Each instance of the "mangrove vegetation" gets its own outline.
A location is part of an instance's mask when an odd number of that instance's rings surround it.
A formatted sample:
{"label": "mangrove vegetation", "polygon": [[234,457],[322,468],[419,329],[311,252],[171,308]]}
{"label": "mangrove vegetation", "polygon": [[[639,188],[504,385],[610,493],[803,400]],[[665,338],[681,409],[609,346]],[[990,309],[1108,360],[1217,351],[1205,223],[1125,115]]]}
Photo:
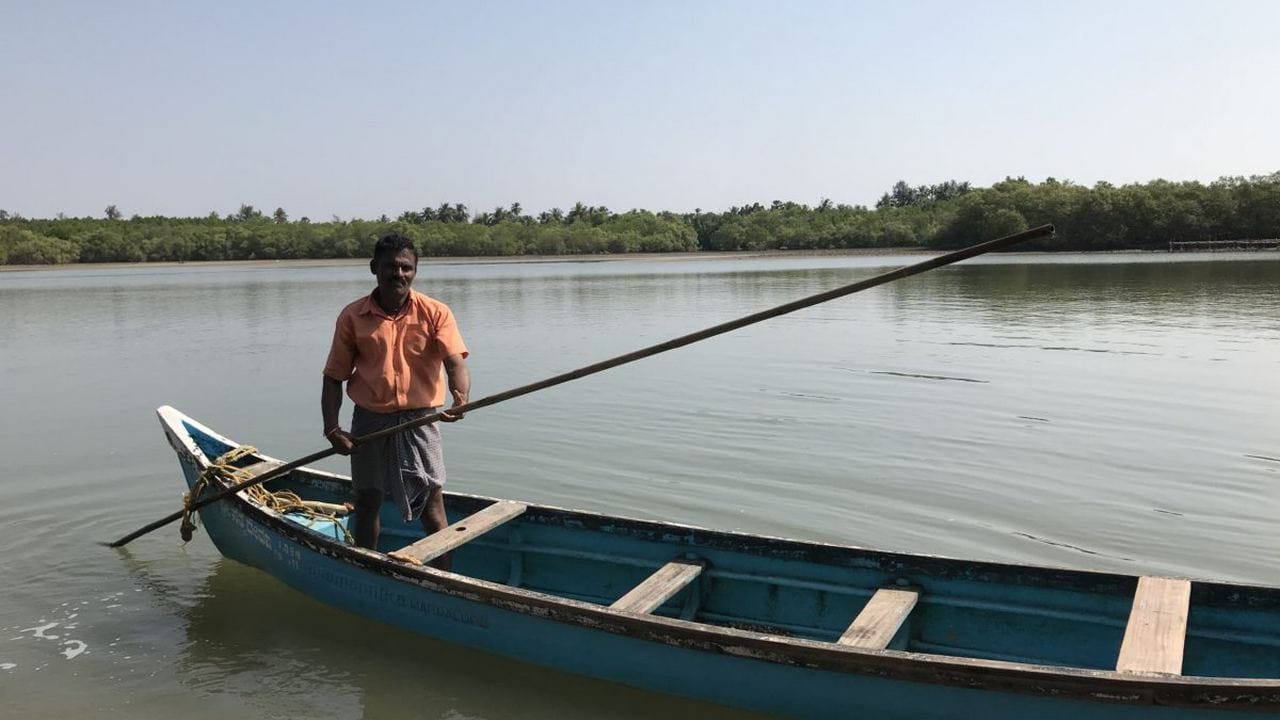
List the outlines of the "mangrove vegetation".
{"label": "mangrove vegetation", "polygon": [[293,219],[283,207],[267,213],[247,204],[232,213],[189,218],[126,216],[115,204],[106,207],[101,217],[30,218],[0,209],[0,265],[115,262],[242,260],[367,257],[376,238],[393,228],[412,237],[425,256],[493,256],[869,248],[954,248],[1052,222],[1058,229],[1057,237],[1023,249],[1083,251],[1166,248],[1169,242],[1280,237],[1280,172],[1262,176],[1222,178],[1212,183],[1156,181],[1118,186],[1102,182],[1090,187],[1051,178],[1039,183],[1012,177],[984,189],[955,181],[917,187],[900,181],[871,208],[822,200],[815,205],[784,201],[736,206],[723,211],[661,212],[634,209],[623,212],[582,204],[530,214],[518,203],[474,213],[464,204],[442,204],[407,210],[392,218],[315,221],[305,217]]}

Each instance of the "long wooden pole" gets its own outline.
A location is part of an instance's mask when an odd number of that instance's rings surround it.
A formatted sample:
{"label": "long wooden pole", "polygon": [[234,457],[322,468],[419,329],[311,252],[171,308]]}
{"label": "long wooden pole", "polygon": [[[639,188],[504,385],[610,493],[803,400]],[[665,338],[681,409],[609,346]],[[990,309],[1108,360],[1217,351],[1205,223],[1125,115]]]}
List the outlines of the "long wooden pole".
{"label": "long wooden pole", "polygon": [[[1029,240],[1053,235],[1053,225],[1043,225],[1023,232],[975,245],[847,285],[806,297],[638,350],[589,365],[536,382],[492,395],[451,409],[450,413],[466,413],[597,373],[812,306],[993,251],[1004,249]],[[335,454],[337,450],[331,447],[287,463],[255,477],[225,488],[194,503],[191,510],[197,510],[244,489],[284,475],[296,469]],[[409,422],[365,435],[354,439],[356,445],[438,421],[443,413],[437,412]],[[180,510],[147,525],[111,543],[103,543],[110,547],[120,547],[141,536],[181,518],[185,512]]]}

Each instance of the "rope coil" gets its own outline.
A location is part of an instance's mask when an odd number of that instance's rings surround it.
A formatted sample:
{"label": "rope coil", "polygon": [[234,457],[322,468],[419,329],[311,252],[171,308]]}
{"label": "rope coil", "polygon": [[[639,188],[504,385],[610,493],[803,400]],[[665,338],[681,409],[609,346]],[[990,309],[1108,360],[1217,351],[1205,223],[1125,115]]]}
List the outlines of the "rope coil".
{"label": "rope coil", "polygon": [[[201,496],[208,487],[217,483],[235,485],[254,478],[256,474],[234,463],[258,452],[254,446],[242,445],[227,452],[215,459],[201,474],[190,490],[184,494],[180,534],[184,542],[190,542],[197,527],[195,513]],[[342,530],[347,542],[354,545],[354,539],[346,527],[337,520],[339,507],[345,512],[347,508],[330,504],[303,500],[299,495],[289,490],[269,491],[261,483],[242,489],[251,502],[281,514],[291,513],[300,514],[311,520],[329,521]]]}

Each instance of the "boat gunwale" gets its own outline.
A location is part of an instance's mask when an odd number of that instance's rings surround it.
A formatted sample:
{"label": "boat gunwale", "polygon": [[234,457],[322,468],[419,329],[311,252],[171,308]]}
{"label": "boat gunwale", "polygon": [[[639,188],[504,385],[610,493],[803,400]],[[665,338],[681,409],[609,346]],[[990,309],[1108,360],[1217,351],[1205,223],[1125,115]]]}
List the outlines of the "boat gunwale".
{"label": "boat gunwale", "polygon": [[[623,612],[609,607],[397,561],[382,553],[342,543],[291,521],[276,512],[253,503],[242,493],[234,494],[234,507],[252,520],[310,550],[405,584],[510,611],[669,645],[827,671],[999,691],[1126,704],[1214,708],[1271,712],[1280,707],[1280,678],[1242,678],[1207,676],[1125,674],[1118,671],[983,659],[896,650],[872,650],[655,615]],[[726,539],[742,539],[789,545],[796,548],[859,553],[896,559],[934,561],[1010,571],[1024,570],[1136,583],[1137,576],[1063,568],[886,552],[859,547],[716,530],[683,524],[629,518],[545,505],[529,505],[525,515],[532,513],[620,522],[646,530],[677,530]],[[166,405],[157,411],[175,450],[191,457],[199,470],[210,462],[181,424],[185,422],[234,448],[239,444]],[[347,485],[350,478],[322,470],[300,467],[292,472]],[[1194,581],[1198,585],[1276,593],[1276,587]],[[451,492],[451,496],[475,502],[498,502],[500,498]],[[273,460],[268,456],[257,454],[259,460]]]}

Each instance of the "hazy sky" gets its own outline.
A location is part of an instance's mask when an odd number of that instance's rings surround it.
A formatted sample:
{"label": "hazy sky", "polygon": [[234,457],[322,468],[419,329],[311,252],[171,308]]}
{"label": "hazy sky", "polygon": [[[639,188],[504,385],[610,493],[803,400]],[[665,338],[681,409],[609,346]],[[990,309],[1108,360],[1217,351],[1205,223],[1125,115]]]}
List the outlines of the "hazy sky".
{"label": "hazy sky", "polygon": [[448,200],[482,210],[519,201],[531,212],[581,201],[615,209],[713,209],[775,199],[871,204],[899,178],[916,185],[957,178],[985,186],[1008,175],[1121,183],[1154,179],[1197,180],[1280,171],[1280,1],[937,2],[404,2],[0,2],[0,208],[30,216],[99,214],[112,202],[127,214],[198,215],[233,212],[242,203],[318,218],[387,215]]}

